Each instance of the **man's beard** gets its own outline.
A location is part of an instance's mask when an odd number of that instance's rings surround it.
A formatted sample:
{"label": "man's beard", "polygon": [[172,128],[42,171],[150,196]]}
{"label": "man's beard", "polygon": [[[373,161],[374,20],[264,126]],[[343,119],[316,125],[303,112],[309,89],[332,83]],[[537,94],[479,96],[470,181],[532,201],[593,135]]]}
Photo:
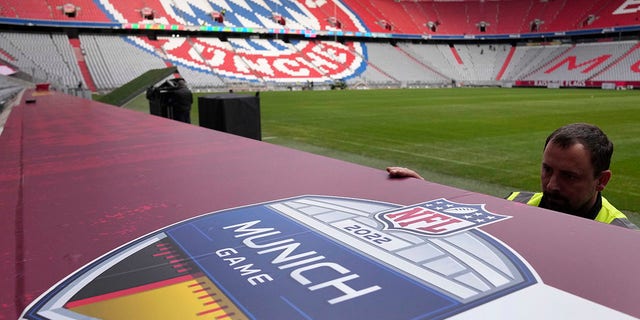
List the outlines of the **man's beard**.
{"label": "man's beard", "polygon": [[576,209],[571,207],[569,200],[561,195],[557,193],[549,192],[543,192],[543,196],[545,199],[545,207],[548,209],[569,214],[576,214]]}

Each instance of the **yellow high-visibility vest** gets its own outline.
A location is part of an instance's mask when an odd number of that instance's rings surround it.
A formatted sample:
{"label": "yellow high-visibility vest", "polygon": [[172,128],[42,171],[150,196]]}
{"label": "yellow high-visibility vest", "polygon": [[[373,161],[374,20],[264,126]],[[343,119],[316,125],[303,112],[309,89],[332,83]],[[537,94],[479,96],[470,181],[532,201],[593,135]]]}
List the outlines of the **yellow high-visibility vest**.
{"label": "yellow high-visibility vest", "polygon": [[[601,196],[602,202],[602,206],[594,220],[605,223],[619,226],[631,229],[640,229],[628,219],[625,214],[614,207],[608,200]],[[542,192],[535,193],[531,192],[513,192],[506,198],[509,200],[527,204],[533,206],[539,206],[543,195]]]}

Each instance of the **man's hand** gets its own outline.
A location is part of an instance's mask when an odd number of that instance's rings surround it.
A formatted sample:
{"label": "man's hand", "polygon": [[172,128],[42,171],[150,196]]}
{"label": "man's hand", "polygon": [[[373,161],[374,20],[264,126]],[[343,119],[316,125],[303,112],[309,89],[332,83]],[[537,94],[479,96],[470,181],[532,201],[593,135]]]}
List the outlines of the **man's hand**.
{"label": "man's hand", "polygon": [[387,167],[386,169],[389,174],[389,177],[394,178],[415,178],[423,180],[425,179],[422,177],[416,172],[410,169],[403,167]]}

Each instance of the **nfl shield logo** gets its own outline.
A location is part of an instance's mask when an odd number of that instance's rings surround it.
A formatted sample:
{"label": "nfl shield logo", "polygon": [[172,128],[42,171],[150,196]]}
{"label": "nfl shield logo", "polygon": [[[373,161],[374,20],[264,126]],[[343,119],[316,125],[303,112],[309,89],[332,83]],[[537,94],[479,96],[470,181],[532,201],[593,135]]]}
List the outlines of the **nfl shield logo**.
{"label": "nfl shield logo", "polygon": [[453,202],[443,198],[391,211],[383,212],[376,215],[375,218],[383,223],[385,230],[392,230],[403,231],[419,235],[434,236],[442,236],[449,235],[509,218],[509,216],[495,214],[486,210],[483,204],[464,204]]}

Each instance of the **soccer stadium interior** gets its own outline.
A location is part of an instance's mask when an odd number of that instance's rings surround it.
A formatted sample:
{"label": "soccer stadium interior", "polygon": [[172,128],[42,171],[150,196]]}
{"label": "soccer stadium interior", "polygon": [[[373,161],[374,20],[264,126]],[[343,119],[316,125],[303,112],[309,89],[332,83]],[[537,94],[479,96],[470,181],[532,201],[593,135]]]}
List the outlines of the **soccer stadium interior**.
{"label": "soccer stadium interior", "polygon": [[338,80],[354,88],[399,88],[457,86],[535,86],[631,88],[640,80],[640,53],[638,40],[640,1],[634,0],[409,0],[353,0],[335,1],[317,0],[249,1],[203,0],[144,0],[118,1],[96,0],[7,0],[0,4],[0,66],[3,75],[0,85],[4,97],[9,96],[26,83],[49,83],[53,89],[90,97],[92,93],[107,93],[149,70],[175,65],[194,91],[206,91],[236,89],[271,90],[315,87],[319,89],[328,88]]}
{"label": "soccer stadium interior", "polygon": [[[7,275],[0,279],[0,319],[104,318],[79,309],[94,308],[101,312],[136,312],[152,319],[186,317],[164,314],[168,309],[201,319],[226,308],[217,292],[233,297],[243,311],[292,312],[299,318],[375,318],[379,309],[394,319],[403,310],[412,319],[431,317],[546,319],[571,314],[574,318],[623,319],[640,316],[640,306],[634,293],[640,259],[636,232],[580,219],[453,186],[450,182],[470,171],[518,173],[504,177],[538,182],[539,162],[526,173],[520,166],[539,156],[542,130],[530,128],[526,108],[512,108],[522,132],[469,125],[467,119],[493,116],[494,109],[451,108],[446,115],[468,113],[453,125],[428,128],[447,133],[429,149],[424,141],[377,149],[398,155],[392,164],[408,159],[463,167],[446,173],[446,182],[388,178],[387,171],[335,159],[327,156],[281,147],[304,144],[265,134],[264,140],[286,143],[273,144],[250,139],[107,105],[101,99],[158,70],[163,80],[180,75],[195,93],[255,92],[254,99],[280,93],[297,108],[293,95],[341,96],[367,94],[371,101],[389,92],[532,91],[634,95],[640,86],[640,0],[31,0],[1,0],[0,5],[0,177],[0,209],[11,220],[0,227],[0,265]],[[430,204],[428,198],[466,206],[443,212],[504,214],[503,225],[489,220],[485,228],[467,221],[451,241],[437,234],[428,242],[415,232],[379,233],[372,215],[411,204]],[[282,248],[250,248],[248,258],[279,282],[266,290],[247,281],[255,272],[212,253],[219,248],[237,248],[258,238],[250,228],[263,221],[269,236],[284,237]],[[326,298],[324,287],[335,287],[346,296],[365,290],[342,289],[353,278],[361,288],[378,288],[363,282],[393,273],[385,282],[397,303],[376,295],[366,304],[339,305]],[[353,125],[353,117],[339,115],[352,129],[334,140],[364,147],[372,141],[366,126]],[[170,233],[175,231],[204,245],[184,260],[178,251],[157,252],[170,241],[186,252]],[[612,111],[616,129],[638,136],[635,108]],[[585,95],[574,100],[589,101],[590,120],[606,115],[605,102],[613,108],[618,100]],[[637,168],[637,140],[620,135],[625,155],[618,162]],[[300,275],[310,262],[329,268],[308,278],[339,272],[338,279],[313,282]],[[618,181],[618,197],[637,195],[635,170]],[[378,124],[391,118],[386,110],[377,113],[379,136],[392,145],[394,126]],[[482,163],[453,161],[434,152],[429,158],[415,155],[445,149],[455,156],[482,158]],[[196,258],[210,259],[224,268],[222,274],[203,270]],[[406,113],[416,125],[427,117],[443,123],[436,113]],[[417,303],[405,303],[404,299],[425,288],[433,294]],[[563,117],[555,113],[534,119],[550,126],[571,116]],[[495,87],[501,89],[375,90],[451,87]],[[214,248],[211,234],[233,231],[243,229],[244,235],[228,233]],[[515,87],[592,88],[596,90],[503,89]],[[157,267],[171,276],[151,279],[147,271]],[[325,113],[314,110],[312,122],[331,122]],[[460,298],[453,299],[442,287],[453,282]],[[505,153],[515,154],[518,160],[506,171]],[[219,217],[197,227],[192,222],[211,214]],[[517,148],[502,147],[492,135],[512,141]],[[132,264],[119,253],[142,258],[146,263]],[[494,178],[485,185],[513,188]],[[463,138],[486,129],[487,134],[467,141]],[[130,283],[128,273],[141,275],[140,282]],[[265,296],[285,307],[274,310]],[[300,244],[305,241],[304,253],[290,252]],[[331,262],[352,259],[347,268]],[[433,210],[416,224],[441,213]],[[449,224],[433,218],[433,228]],[[310,252],[320,240],[328,246]],[[368,278],[351,271],[366,268]],[[293,283],[295,290],[288,291],[280,283]],[[324,312],[331,303],[338,316]],[[396,135],[418,132],[411,126]],[[548,102],[543,111],[561,108]],[[452,139],[464,142],[453,147],[446,144]],[[322,197],[337,197],[321,206]],[[348,257],[362,255],[364,263]],[[174,297],[184,290],[183,301]],[[347,87],[350,91],[328,91]]]}

